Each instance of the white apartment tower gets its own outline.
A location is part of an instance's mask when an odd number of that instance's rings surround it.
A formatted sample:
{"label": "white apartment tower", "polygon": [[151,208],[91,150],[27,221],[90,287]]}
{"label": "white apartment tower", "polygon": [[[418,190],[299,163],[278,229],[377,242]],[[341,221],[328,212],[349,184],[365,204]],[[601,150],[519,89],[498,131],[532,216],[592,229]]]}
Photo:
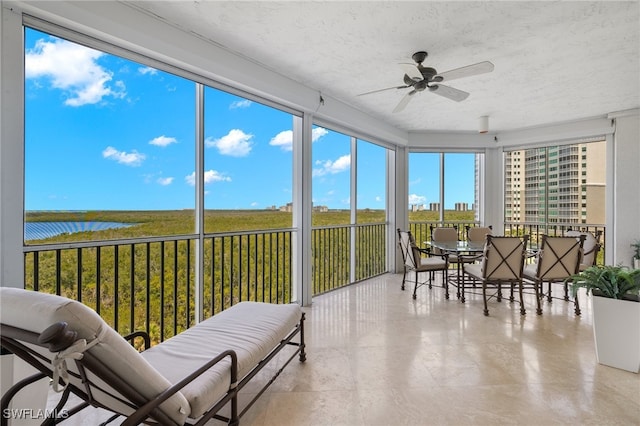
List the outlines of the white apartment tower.
{"label": "white apartment tower", "polygon": [[505,222],[534,223],[581,224],[604,224],[605,164],[605,141],[594,142],[505,152]]}

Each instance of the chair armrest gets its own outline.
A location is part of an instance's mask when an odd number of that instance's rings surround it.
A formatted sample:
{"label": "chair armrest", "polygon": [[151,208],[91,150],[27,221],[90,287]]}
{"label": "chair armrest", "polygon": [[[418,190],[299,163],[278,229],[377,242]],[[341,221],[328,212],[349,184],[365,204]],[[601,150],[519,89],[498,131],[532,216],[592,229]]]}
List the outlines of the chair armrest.
{"label": "chair armrest", "polygon": [[440,257],[444,260],[448,260],[449,254],[447,252],[439,254],[433,253],[430,248],[421,248],[416,246],[417,250],[422,254],[426,255],[428,257]]}
{"label": "chair armrest", "polygon": [[471,263],[475,261],[480,260],[482,259],[484,255],[482,254],[460,254],[458,257],[460,262],[467,263]]}
{"label": "chair armrest", "polygon": [[143,338],[144,342],[144,350],[148,349],[152,346],[151,345],[150,337],[148,333],[144,331],[137,331],[130,334],[123,337],[123,338],[131,343],[131,345],[135,347],[134,344],[134,340],[139,337]]}

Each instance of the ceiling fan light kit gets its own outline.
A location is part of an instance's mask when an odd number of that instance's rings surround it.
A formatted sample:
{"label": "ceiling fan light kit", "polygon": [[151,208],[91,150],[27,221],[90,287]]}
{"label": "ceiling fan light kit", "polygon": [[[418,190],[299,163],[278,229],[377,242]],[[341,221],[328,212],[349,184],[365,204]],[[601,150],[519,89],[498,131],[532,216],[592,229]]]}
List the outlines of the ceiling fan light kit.
{"label": "ceiling fan light kit", "polygon": [[486,61],[451,70],[439,74],[435,68],[422,66],[422,64],[429,54],[425,51],[418,51],[411,56],[416,64],[404,63],[399,64],[404,71],[403,81],[405,85],[376,90],[360,94],[358,96],[367,95],[393,89],[404,89],[411,88],[412,90],[406,93],[394,109],[393,113],[401,112],[407,106],[413,95],[428,88],[428,91],[457,102],[464,100],[469,96],[469,93],[452,87],[440,84],[441,82],[490,72],[494,70],[494,65],[490,62]]}

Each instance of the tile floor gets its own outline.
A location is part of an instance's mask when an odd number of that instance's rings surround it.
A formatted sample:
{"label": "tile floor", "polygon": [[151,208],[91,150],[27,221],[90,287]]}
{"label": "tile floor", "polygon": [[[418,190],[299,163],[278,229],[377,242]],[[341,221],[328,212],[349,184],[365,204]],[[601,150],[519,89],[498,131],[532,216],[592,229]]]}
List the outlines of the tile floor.
{"label": "tile floor", "polygon": [[[242,425],[268,426],[295,425],[534,425],[640,425],[640,375],[597,364],[594,349],[590,305],[586,295],[581,295],[582,317],[575,317],[572,304],[559,300],[543,305],[543,316],[535,316],[533,297],[526,298],[528,314],[521,318],[518,308],[506,302],[489,301],[490,317],[483,317],[481,296],[470,295],[464,305],[454,298],[445,301],[443,288],[419,288],[417,300],[412,299],[410,290],[400,291],[401,275],[388,274],[314,298],[312,307],[306,308],[307,362],[302,364],[295,359],[241,420]],[[94,425],[109,416],[91,408],[81,417],[67,421],[65,425]],[[256,391],[257,386],[248,385],[243,392],[245,397]],[[260,374],[255,383],[266,380],[268,376]]]}

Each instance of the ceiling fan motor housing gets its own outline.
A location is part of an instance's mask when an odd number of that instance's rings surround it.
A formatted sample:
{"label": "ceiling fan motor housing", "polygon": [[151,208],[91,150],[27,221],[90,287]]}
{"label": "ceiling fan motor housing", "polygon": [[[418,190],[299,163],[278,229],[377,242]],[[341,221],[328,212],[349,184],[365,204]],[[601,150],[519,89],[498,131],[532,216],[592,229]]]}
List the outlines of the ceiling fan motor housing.
{"label": "ceiling fan motor housing", "polygon": [[437,74],[437,72],[434,68],[430,67],[424,67],[420,65],[419,64],[418,68],[426,81],[430,83]]}

